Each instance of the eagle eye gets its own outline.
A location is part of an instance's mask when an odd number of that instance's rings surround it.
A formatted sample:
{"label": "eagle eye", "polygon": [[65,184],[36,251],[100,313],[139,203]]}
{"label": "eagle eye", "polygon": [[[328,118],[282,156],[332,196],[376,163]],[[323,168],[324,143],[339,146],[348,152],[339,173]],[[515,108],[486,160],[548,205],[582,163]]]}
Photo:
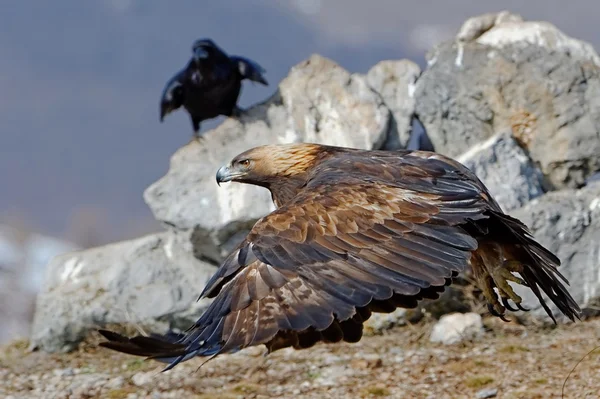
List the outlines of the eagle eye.
{"label": "eagle eye", "polygon": [[244,168],[248,168],[250,165],[250,160],[248,159],[243,159],[239,161],[238,160],[238,164],[242,166]]}

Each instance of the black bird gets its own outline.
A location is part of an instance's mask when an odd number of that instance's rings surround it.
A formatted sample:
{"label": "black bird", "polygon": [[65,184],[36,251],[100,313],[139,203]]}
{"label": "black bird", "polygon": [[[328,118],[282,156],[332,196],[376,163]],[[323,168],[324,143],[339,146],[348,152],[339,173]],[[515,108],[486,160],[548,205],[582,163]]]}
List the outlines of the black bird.
{"label": "black bird", "polygon": [[265,71],[259,64],[247,58],[228,55],[210,39],[201,39],[194,42],[192,48],[193,56],[186,66],[167,82],[162,94],[160,105],[160,121],[162,122],[165,116],[183,106],[190,116],[194,132],[194,138],[199,138],[200,125],[202,121],[222,115],[227,116],[239,116],[242,111],[236,104],[241,90],[241,81],[247,79],[268,86],[267,82],[263,75]]}

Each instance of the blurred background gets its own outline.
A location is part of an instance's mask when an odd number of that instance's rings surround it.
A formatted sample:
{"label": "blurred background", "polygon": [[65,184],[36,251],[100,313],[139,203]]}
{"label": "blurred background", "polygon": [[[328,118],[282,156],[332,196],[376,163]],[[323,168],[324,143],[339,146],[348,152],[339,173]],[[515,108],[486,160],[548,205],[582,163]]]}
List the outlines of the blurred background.
{"label": "blurred background", "polygon": [[[437,43],[453,36],[467,17],[508,8],[529,20],[547,20],[567,34],[600,47],[596,21],[600,4],[593,0],[572,2],[564,9],[564,0],[504,1],[501,7],[493,0],[418,1],[398,0],[361,1],[355,0],[223,0],[219,1],[99,0],[95,1],[57,0],[48,2],[4,2],[0,16],[0,127],[1,131],[0,164],[0,314],[28,314],[48,260],[58,253],[133,237],[159,229],[141,196],[144,189],[167,171],[170,155],[191,139],[191,128],[187,113],[178,110],[159,124],[158,101],[165,82],[190,59],[192,41],[206,36],[213,39],[229,53],[246,56],[259,62],[267,71],[268,87],[244,83],[240,103],[243,108],[269,97],[292,66],[315,53],[329,57],[351,72],[365,72],[379,60],[408,58],[424,66],[424,53]],[[9,317],[0,334],[0,342],[26,333],[27,320]],[[203,123],[203,131],[214,127],[221,119]]]}

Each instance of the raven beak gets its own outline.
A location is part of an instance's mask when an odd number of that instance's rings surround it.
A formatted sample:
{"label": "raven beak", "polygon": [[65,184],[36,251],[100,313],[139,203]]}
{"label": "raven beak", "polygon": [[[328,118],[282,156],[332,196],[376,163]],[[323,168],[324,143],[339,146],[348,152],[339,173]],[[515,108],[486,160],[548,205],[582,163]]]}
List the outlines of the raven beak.
{"label": "raven beak", "polygon": [[217,171],[216,178],[216,182],[220,187],[220,183],[227,182],[231,181],[232,180],[234,176],[231,172],[230,168],[227,166],[223,166]]}

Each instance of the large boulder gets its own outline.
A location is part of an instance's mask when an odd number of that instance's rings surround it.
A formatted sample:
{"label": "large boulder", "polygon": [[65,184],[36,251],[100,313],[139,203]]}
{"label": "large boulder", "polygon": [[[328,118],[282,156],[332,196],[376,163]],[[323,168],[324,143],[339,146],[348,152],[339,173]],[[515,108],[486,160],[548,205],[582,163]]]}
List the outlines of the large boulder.
{"label": "large boulder", "polygon": [[72,349],[92,328],[112,323],[138,324],[149,327],[156,331],[172,328],[186,328],[196,319],[206,305],[206,301],[195,302],[200,291],[215,270],[213,266],[197,259],[193,256],[189,239],[183,235],[166,232],[140,238],[58,256],[48,265],[46,285],[38,296],[36,311],[31,334],[31,345],[52,352]]}
{"label": "large boulder", "polygon": [[[525,206],[511,213],[530,227],[534,236],[539,242],[557,255],[562,263],[559,270],[570,282],[569,291],[582,308],[592,304],[600,297],[600,182],[594,182],[579,190],[568,189],[549,193],[530,202]],[[529,289],[522,287],[516,287],[517,293],[523,297],[525,306],[533,309],[532,314],[543,316],[545,312]],[[555,315],[559,316],[557,309],[548,301],[551,309]]]}
{"label": "large boulder", "polygon": [[378,63],[369,70],[366,76],[368,84],[377,92],[380,94],[385,104],[390,110],[392,114],[392,122],[393,126],[384,145],[384,149],[391,150],[406,148],[411,137],[411,125],[415,107],[415,101],[414,94],[416,82],[421,73],[420,67],[414,62],[407,60],[386,60]]}
{"label": "large boulder", "polygon": [[427,54],[428,66],[417,82],[415,94],[417,116],[424,125],[437,152],[456,157],[501,131],[509,131],[537,164],[554,187],[580,187],[588,176],[600,168],[600,58],[589,44],[569,37],[549,23],[524,21],[518,16],[504,12],[475,17],[465,23],[454,40],[442,43]]}

